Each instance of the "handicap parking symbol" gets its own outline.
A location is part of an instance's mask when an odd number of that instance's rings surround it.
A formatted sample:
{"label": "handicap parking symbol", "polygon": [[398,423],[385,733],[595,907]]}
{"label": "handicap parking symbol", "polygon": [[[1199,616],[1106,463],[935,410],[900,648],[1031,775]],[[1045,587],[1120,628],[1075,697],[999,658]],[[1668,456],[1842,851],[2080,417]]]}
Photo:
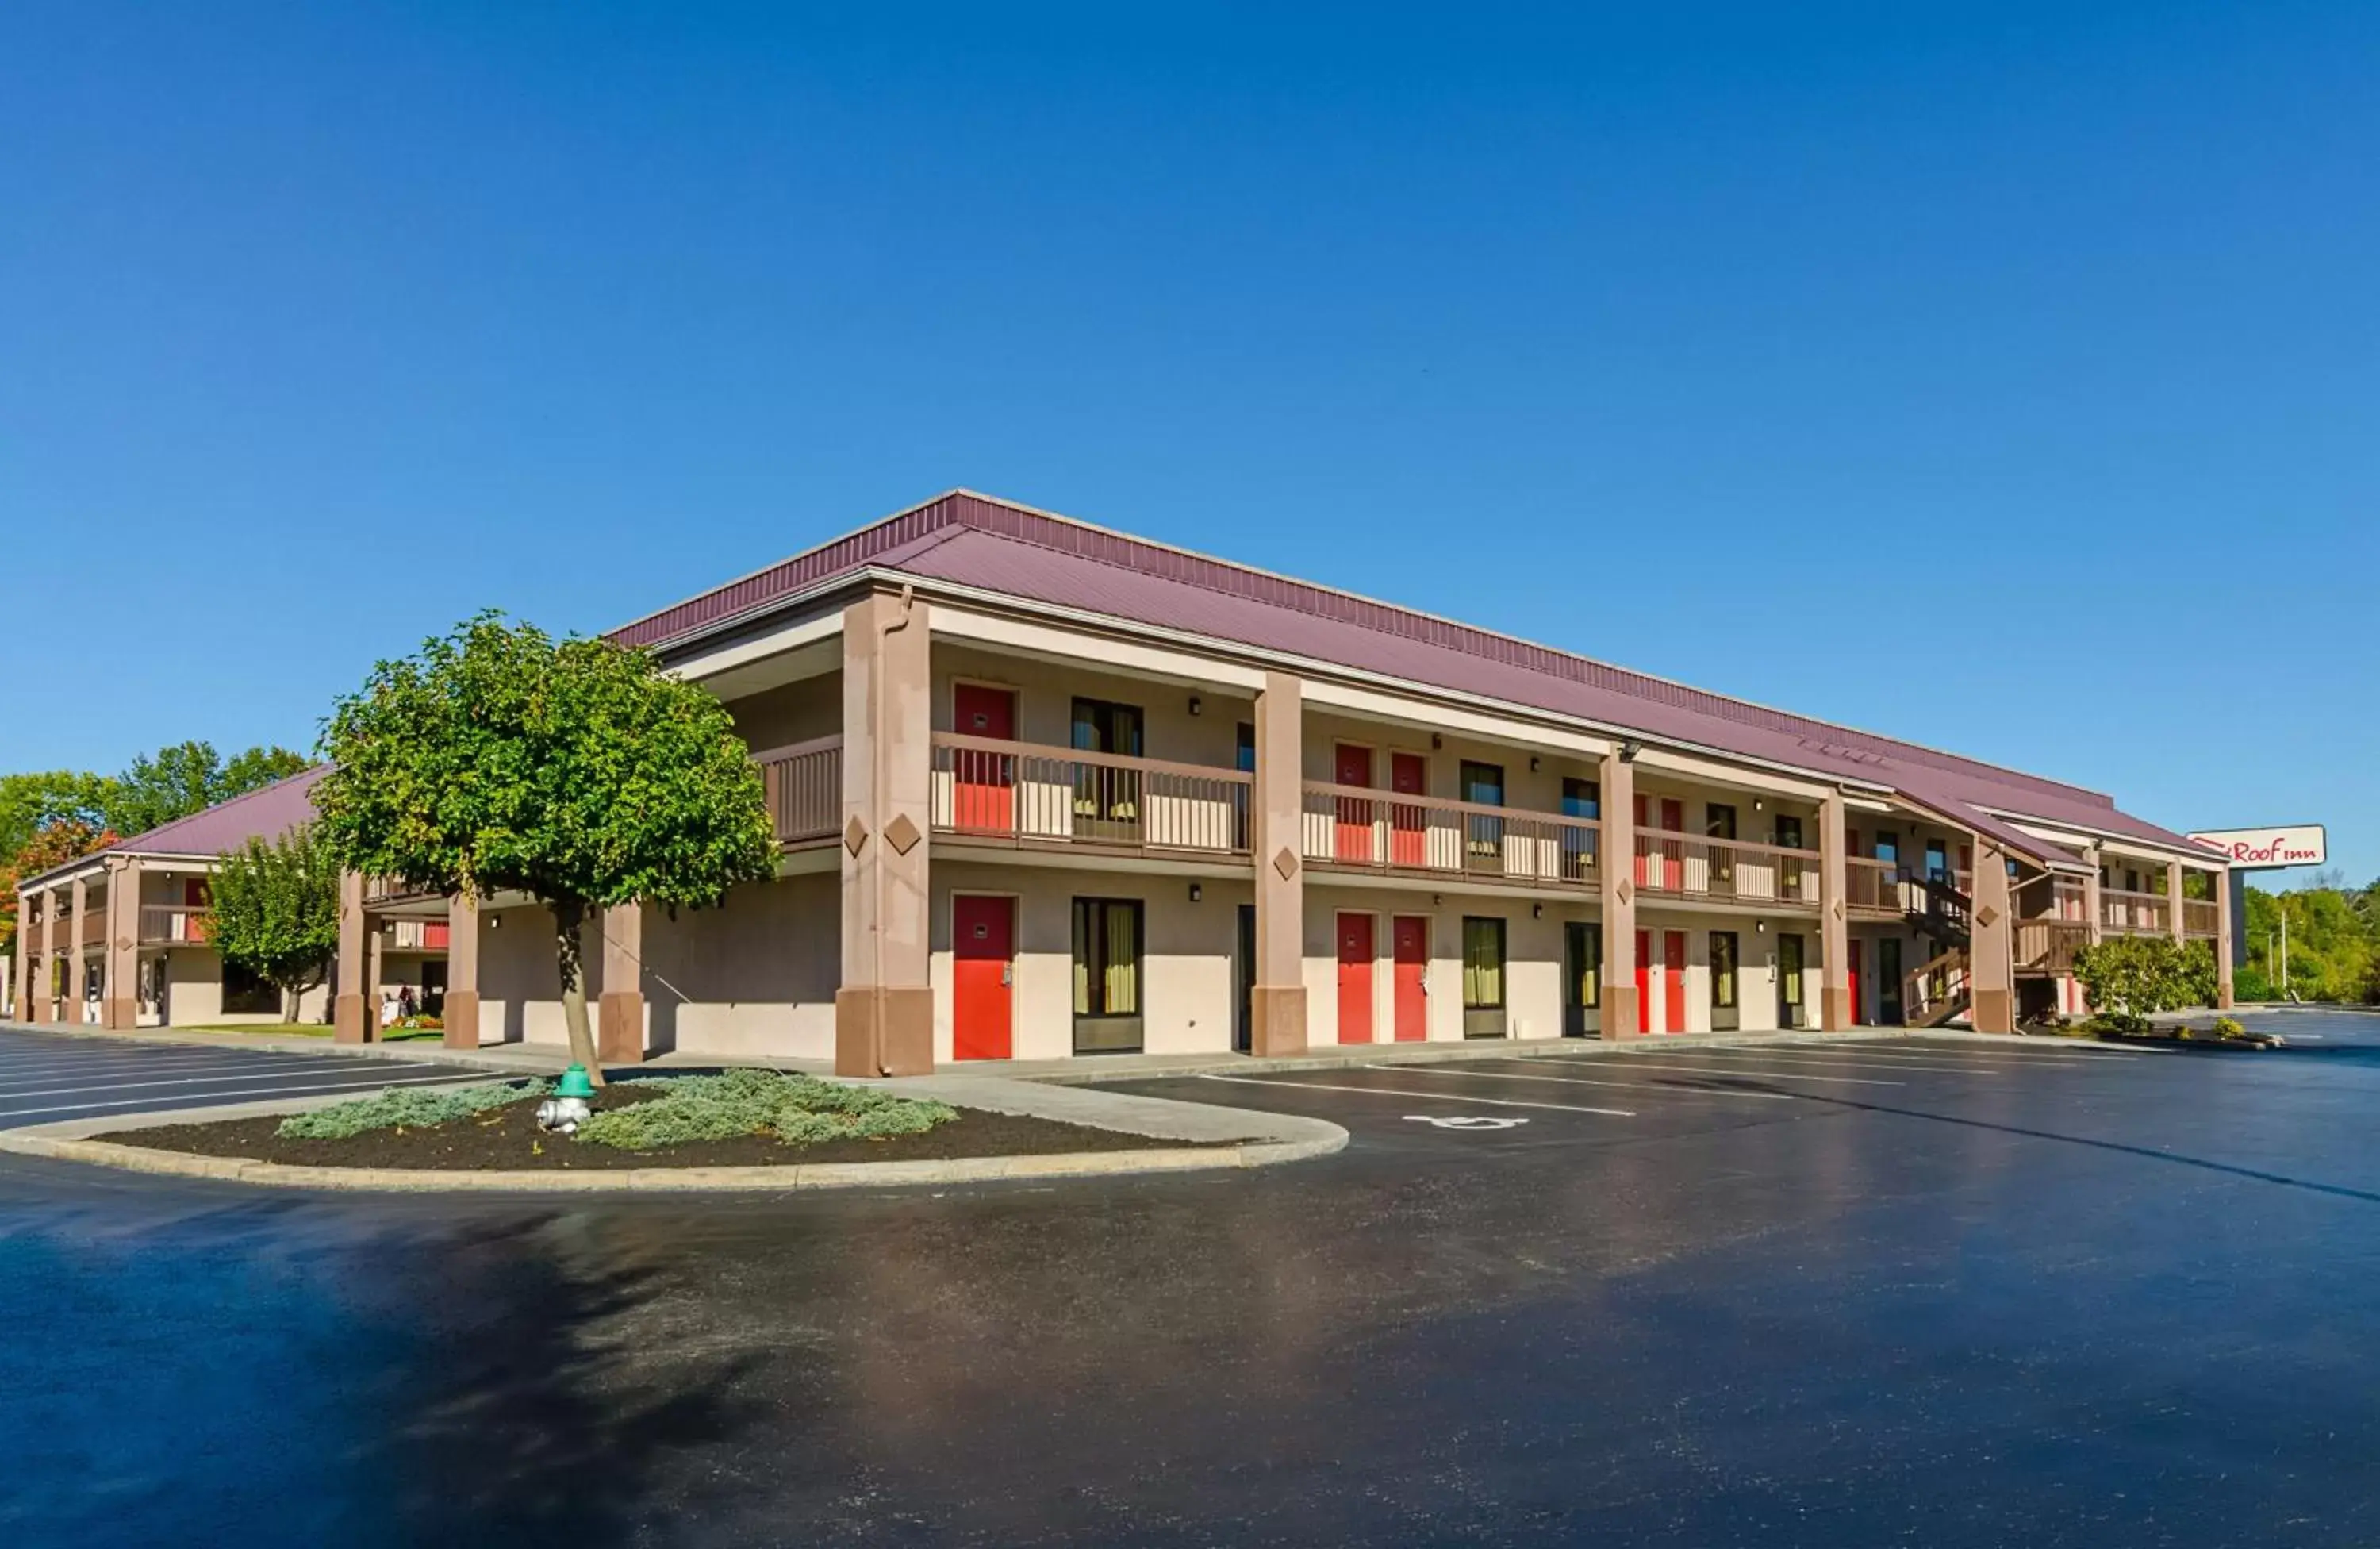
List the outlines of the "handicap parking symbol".
{"label": "handicap parking symbol", "polygon": [[1524,1117],[1501,1117],[1476,1116],[1438,1116],[1408,1115],[1404,1118],[1410,1122],[1420,1122],[1440,1128],[1467,1131],[1501,1130],[1525,1124],[1530,1121]]}

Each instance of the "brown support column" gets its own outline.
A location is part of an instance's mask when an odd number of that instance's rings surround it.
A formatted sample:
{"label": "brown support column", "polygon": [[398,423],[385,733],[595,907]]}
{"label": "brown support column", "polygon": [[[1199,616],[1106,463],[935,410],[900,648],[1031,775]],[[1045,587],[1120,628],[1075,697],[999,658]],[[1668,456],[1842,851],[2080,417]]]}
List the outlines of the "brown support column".
{"label": "brown support column", "polygon": [[34,952],[31,940],[32,931],[27,916],[30,899],[19,892],[17,900],[17,929],[15,938],[15,975],[13,1010],[15,1020],[32,1022]]}
{"label": "brown support column", "polygon": [[88,930],[89,901],[87,882],[79,876],[71,883],[72,910],[66,951],[68,972],[65,992],[67,1006],[62,1020],[70,1025],[82,1025],[84,1018],[84,986],[87,974],[83,939]]}
{"label": "brown support column", "polygon": [[341,879],[337,984],[334,1021],[335,1043],[358,1043],[373,1041],[378,1033],[377,956],[369,938],[372,925],[364,904],[364,881],[360,873],[345,872]]}
{"label": "brown support column", "polygon": [[443,1003],[442,1045],[449,1048],[476,1050],[480,1044],[479,977],[480,918],[477,900],[468,894],[456,894],[448,899],[448,926],[447,986]]}
{"label": "brown support column", "polygon": [[1606,1042],[1639,1037],[1639,994],[1635,979],[1634,853],[1633,766],[1616,749],[1603,756],[1599,786],[1600,834],[1599,861],[1603,945],[1600,1006],[1600,1038]]}
{"label": "brown support column", "polygon": [[929,608],[907,596],[879,593],[853,605],[844,614],[844,825],[842,835],[842,982],[836,995],[836,1073],[866,1077],[927,1074],[933,1069],[934,999],[929,979],[930,905],[929,860],[931,789],[931,688]]}
{"label": "brown support column", "polygon": [[1255,703],[1256,766],[1251,799],[1251,844],[1255,872],[1257,976],[1251,992],[1250,1052],[1253,1057],[1283,1057],[1304,1054],[1308,1047],[1307,998],[1304,977],[1302,680],[1290,674],[1269,673]]}
{"label": "brown support column", "polygon": [[640,990],[642,970],[641,905],[633,903],[604,909],[601,919],[602,948],[602,987],[599,1006],[599,1058],[606,1065],[640,1063],[644,1060],[646,1036],[644,998]]}
{"label": "brown support column", "polygon": [[43,894],[42,951],[39,983],[33,987],[30,1020],[39,1023],[51,1023],[59,1019],[58,1005],[59,962],[63,941],[59,917],[63,907],[63,896],[55,888]]}
{"label": "brown support column", "polygon": [[2234,1005],[2234,921],[2231,906],[2232,890],[2228,872],[2214,873],[2217,917],[2217,933],[2216,943],[2217,975],[2216,1009],[2230,1010]]}
{"label": "brown support column", "polygon": [[1856,1010],[1851,992],[1847,912],[1847,851],[1843,801],[1840,793],[1828,795],[1821,803],[1819,828],[1821,857],[1821,1028],[1827,1031],[1847,1031],[1856,1024]]}
{"label": "brown support column", "polygon": [[138,950],[140,914],[140,872],[138,861],[129,858],[115,858],[108,862],[107,927],[103,996],[103,1024],[112,1030],[131,1030],[138,1025]]}
{"label": "brown support column", "polygon": [[2169,934],[2176,943],[2183,942],[2186,936],[2183,900],[2184,866],[2178,860],[2169,860],[2167,869],[2167,889]]}
{"label": "brown support column", "polygon": [[2012,905],[2004,850],[1978,837],[1974,874],[1969,976],[1972,995],[1971,1022],[1977,1032],[2010,1033],[2015,1030],[2012,960]]}

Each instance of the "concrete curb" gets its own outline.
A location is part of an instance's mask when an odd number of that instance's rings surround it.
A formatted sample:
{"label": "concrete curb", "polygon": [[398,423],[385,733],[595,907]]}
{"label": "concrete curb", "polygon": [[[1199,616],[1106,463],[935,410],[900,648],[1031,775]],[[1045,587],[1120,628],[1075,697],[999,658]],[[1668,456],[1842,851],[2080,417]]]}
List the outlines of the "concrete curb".
{"label": "concrete curb", "polygon": [[1348,1143],[1345,1130],[1330,1139],[1225,1146],[921,1161],[714,1167],[609,1169],[581,1173],[346,1168],[291,1165],[161,1151],[41,1134],[36,1128],[0,1131],[0,1152],[111,1166],[141,1173],[193,1177],[284,1188],[388,1192],[552,1192],[572,1193],[772,1191],[969,1183],[1024,1178],[1071,1177],[1250,1168],[1290,1163],[1336,1152]]}
{"label": "concrete curb", "polygon": [[603,1169],[582,1172],[350,1168],[294,1165],[151,1149],[92,1139],[95,1135],[177,1125],[219,1122],[309,1111],[356,1099],[350,1092],[65,1120],[0,1131],[0,1153],[104,1165],[141,1173],[205,1177],[285,1188],[419,1192],[654,1192],[757,1191],[969,1183],[1028,1177],[1071,1177],[1269,1166],[1332,1153],[1348,1145],[1348,1130],[1323,1119],[1124,1094],[1082,1092],[982,1078],[947,1078],[933,1094],[969,1107],[1056,1120],[1161,1140],[1233,1143],[1151,1147],[1140,1150],[874,1163],[821,1163],[748,1166]]}

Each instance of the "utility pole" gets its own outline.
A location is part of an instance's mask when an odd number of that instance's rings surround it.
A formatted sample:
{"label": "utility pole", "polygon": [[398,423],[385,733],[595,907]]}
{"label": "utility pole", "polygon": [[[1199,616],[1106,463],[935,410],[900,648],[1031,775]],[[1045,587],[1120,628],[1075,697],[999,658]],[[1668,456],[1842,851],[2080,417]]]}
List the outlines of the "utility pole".
{"label": "utility pole", "polygon": [[2280,904],[2280,958],[2281,970],[2280,983],[2286,999],[2294,1001],[2295,996],[2289,983],[2289,914],[2284,896],[2277,899]]}

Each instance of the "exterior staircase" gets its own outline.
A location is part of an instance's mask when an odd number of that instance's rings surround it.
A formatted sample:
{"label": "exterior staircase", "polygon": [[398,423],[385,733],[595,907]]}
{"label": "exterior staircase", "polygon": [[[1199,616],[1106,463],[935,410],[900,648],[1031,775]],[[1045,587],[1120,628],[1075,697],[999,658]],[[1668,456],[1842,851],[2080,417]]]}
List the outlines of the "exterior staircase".
{"label": "exterior staircase", "polygon": [[1967,1012],[1972,1003],[1968,954],[1964,945],[1951,947],[1904,975],[1903,1000],[1905,1025],[1919,1028],[1937,1028]]}

